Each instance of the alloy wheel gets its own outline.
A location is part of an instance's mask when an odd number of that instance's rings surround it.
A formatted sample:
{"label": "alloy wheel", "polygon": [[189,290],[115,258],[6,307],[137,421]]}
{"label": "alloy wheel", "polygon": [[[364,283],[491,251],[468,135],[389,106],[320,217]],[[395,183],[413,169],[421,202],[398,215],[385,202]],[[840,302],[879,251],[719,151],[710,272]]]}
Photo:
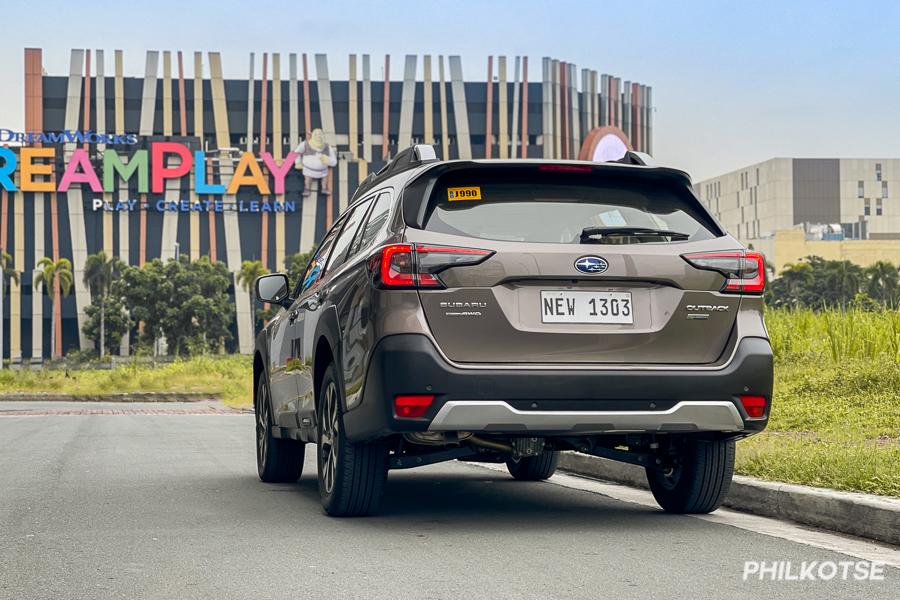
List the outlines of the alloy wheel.
{"label": "alloy wheel", "polygon": [[258,465],[264,465],[266,461],[268,452],[268,404],[264,385],[260,385],[257,393],[256,414],[257,446]]}
{"label": "alloy wheel", "polygon": [[339,426],[338,422],[339,412],[336,385],[331,381],[325,391],[320,429],[320,457],[322,468],[322,478],[326,494],[331,494],[334,488],[338,457]]}

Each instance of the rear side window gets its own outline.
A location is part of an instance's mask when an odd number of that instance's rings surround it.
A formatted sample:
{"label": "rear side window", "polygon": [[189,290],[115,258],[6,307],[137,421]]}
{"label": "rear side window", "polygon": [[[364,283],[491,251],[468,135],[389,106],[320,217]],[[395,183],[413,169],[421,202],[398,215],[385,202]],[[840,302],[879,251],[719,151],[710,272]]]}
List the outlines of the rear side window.
{"label": "rear side window", "polygon": [[338,221],[327,234],[318,247],[313,257],[308,264],[302,280],[298,282],[299,287],[294,296],[298,296],[311,287],[318,279],[330,255],[334,242],[346,221],[345,218]]}
{"label": "rear side window", "polygon": [[329,272],[341,266],[346,260],[348,256],[347,251],[353,240],[367,210],[371,203],[371,199],[359,204],[350,212],[346,220],[346,224],[337,239],[334,245],[334,249],[327,264],[326,272]]}
{"label": "rear side window", "polygon": [[438,181],[433,190],[425,216],[424,230],[494,240],[549,243],[664,243],[675,241],[710,239],[719,235],[718,229],[687,189],[679,190],[676,185],[637,177],[604,177],[600,175],[525,172],[518,176],[471,172],[467,178],[456,172]]}
{"label": "rear side window", "polygon": [[388,192],[382,192],[377,199],[366,223],[356,241],[351,249],[350,254],[354,254],[360,249],[364,249],[371,245],[381,232],[386,228],[389,217],[391,205],[391,194]]}

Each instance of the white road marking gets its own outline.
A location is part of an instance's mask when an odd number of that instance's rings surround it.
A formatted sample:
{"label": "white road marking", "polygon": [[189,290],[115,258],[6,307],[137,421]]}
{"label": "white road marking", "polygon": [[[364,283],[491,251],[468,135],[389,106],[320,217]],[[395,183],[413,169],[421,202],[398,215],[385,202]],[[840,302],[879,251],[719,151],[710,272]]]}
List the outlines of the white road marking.
{"label": "white road marking", "polygon": [[[686,516],[710,522],[731,526],[761,534],[840,553],[860,559],[880,563],[900,569],[900,550],[894,546],[806,527],[786,521],[721,508],[711,514]],[[603,481],[558,472],[545,483],[602,495],[621,501],[658,509],[658,505],[649,491]],[[462,463],[472,466],[507,473],[506,466],[486,463]]]}

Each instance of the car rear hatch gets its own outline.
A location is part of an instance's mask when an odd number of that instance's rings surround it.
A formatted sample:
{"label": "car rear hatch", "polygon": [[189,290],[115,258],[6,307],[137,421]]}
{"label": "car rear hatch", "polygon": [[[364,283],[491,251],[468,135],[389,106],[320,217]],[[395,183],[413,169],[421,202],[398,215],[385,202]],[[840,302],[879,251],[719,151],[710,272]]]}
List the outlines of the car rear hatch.
{"label": "car rear hatch", "polygon": [[691,193],[686,175],[675,170],[611,165],[445,162],[426,172],[404,191],[404,219],[422,306],[435,341],[451,360],[463,363],[702,364],[717,361],[729,340],[739,307],[740,293],[723,293],[728,273],[699,259],[690,262],[683,255],[700,256],[738,250],[733,239],[725,235]]}

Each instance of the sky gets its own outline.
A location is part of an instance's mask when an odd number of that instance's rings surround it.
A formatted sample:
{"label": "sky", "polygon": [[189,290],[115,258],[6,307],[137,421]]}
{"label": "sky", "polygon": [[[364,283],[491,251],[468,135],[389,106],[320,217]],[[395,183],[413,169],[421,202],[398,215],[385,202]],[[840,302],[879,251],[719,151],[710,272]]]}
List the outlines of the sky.
{"label": "sky", "polygon": [[3,31],[0,35],[0,79],[5,85],[0,100],[0,128],[23,128],[23,48],[43,47],[44,68],[49,74],[67,75],[70,48],[123,49],[126,75],[142,76],[145,50],[221,51],[226,77],[246,78],[249,52],[328,53],[331,78],[346,78],[348,53],[370,53],[378,66],[387,52],[392,55],[392,79],[400,80],[403,54],[461,54],[466,79],[485,79],[487,55],[530,56],[530,80],[539,78],[540,58],[549,56],[653,86],[655,160],[688,171],[697,181],[774,157],[900,157],[900,3],[883,0],[876,2],[787,1],[733,2],[679,1],[457,0],[450,2],[387,0],[376,2],[338,0],[282,3],[223,0],[120,2],[102,0],[3,2]]}

